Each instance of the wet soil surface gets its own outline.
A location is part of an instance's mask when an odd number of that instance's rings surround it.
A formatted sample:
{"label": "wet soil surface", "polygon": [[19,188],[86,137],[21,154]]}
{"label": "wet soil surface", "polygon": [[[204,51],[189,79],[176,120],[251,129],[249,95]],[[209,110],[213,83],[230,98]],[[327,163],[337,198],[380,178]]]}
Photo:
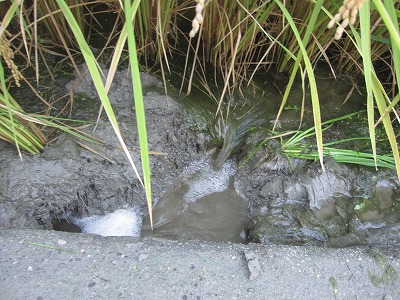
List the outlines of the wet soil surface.
{"label": "wet soil surface", "polygon": [[[274,145],[262,148],[245,166],[237,167],[235,160],[245,156],[245,151],[240,152],[218,171],[213,163],[219,151],[209,147],[213,134],[204,130],[210,124],[201,124],[201,118],[196,118],[171,97],[163,95],[162,82],[147,74],[142,74],[149,146],[151,152],[150,165],[152,172],[152,189],[155,206],[156,225],[160,224],[160,236],[182,239],[196,239],[220,241],[240,241],[246,240],[263,244],[276,243],[341,247],[359,245],[398,249],[400,240],[400,189],[395,172],[342,165],[326,158],[325,166],[326,172],[322,172],[319,164],[295,160],[289,161],[278,153],[272,160],[264,161]],[[103,143],[92,143],[64,134],[48,146],[42,154],[35,156],[25,155],[21,161],[13,147],[0,142],[0,228],[53,229],[53,221],[72,213],[75,218],[106,215],[120,209],[133,209],[140,213],[139,220],[145,219],[145,229],[147,211],[144,191],[128,162],[109,123],[104,118],[92,135]],[[140,173],[140,164],[134,110],[132,106],[133,97],[129,73],[124,70],[117,72],[109,95],[123,135]],[[89,75],[82,70],[83,77],[72,81],[66,85],[66,90],[74,94],[86,106],[97,109],[95,89]],[[230,233],[226,230],[215,237],[216,228],[224,225],[214,223],[216,217],[239,221],[227,227],[242,227],[233,238],[226,238]],[[243,149],[252,149],[258,136],[256,131],[252,136],[241,133]],[[235,203],[241,198],[244,204],[235,204],[240,211],[225,215],[221,212],[229,213],[231,206],[229,198]],[[189,171],[195,163],[200,165],[195,173]],[[240,215],[244,213],[250,220],[246,225]],[[215,202],[219,197],[222,207],[216,209]],[[198,200],[184,193],[197,195]],[[188,210],[187,216],[177,213]],[[92,132],[93,125],[86,130]],[[184,220],[195,219],[192,223]]]}

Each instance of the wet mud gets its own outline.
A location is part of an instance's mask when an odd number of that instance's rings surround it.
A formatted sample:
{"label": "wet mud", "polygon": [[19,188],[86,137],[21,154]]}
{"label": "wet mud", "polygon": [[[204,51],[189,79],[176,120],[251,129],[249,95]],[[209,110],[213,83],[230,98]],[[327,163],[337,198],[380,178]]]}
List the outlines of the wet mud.
{"label": "wet mud", "polygon": [[[93,135],[100,143],[79,141],[71,135],[63,134],[55,141],[48,145],[42,154],[35,156],[24,155],[23,160],[18,157],[15,149],[0,141],[0,227],[4,229],[54,229],[55,220],[62,219],[68,214],[72,214],[77,218],[106,215],[120,209],[135,209],[143,226],[142,234],[173,239],[189,239],[276,244],[313,245],[339,247],[362,245],[398,249],[400,241],[400,187],[394,171],[372,169],[343,165],[327,158],[325,165],[326,172],[322,172],[318,163],[293,160],[277,155],[266,161],[261,160],[269,155],[267,147],[256,154],[246,165],[238,166],[244,155],[243,151],[218,154],[219,148],[226,149],[223,142],[216,148],[210,148],[214,134],[204,130],[209,124],[203,124],[172,97],[163,95],[161,81],[147,74],[142,75],[147,122],[154,205],[155,231],[149,232],[147,206],[144,191],[131,168],[108,121],[103,117]],[[140,166],[131,81],[127,71],[118,71],[109,95],[123,135],[140,173]],[[86,75],[67,84],[65,92],[72,91],[75,95],[86,94],[86,100],[100,107],[90,75]],[[240,143],[242,149],[251,149],[257,139],[257,134],[245,133]],[[233,171],[228,174],[215,173],[215,157],[218,167],[224,168],[224,161],[228,159]],[[198,162],[204,163],[203,167],[192,173],[188,171]],[[192,190],[197,183],[203,190]],[[85,129],[92,134],[93,126]],[[224,184],[214,188],[222,180]]]}

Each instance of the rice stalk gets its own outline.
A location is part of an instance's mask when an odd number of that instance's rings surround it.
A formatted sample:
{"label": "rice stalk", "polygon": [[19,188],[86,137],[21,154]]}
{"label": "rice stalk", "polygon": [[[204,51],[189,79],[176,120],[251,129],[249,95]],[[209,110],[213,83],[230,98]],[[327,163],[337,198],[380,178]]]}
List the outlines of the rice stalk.
{"label": "rice stalk", "polygon": [[[290,3],[286,3],[286,7],[298,29],[300,36],[304,37],[306,33],[310,35],[310,30],[309,25],[312,19],[313,26],[311,38],[307,38],[307,42],[305,46],[307,53],[314,65],[319,60],[315,59],[320,56],[321,50],[331,41],[331,35],[326,30],[324,24],[330,19],[327,15],[319,12],[322,10],[322,4],[317,1],[303,1],[297,0]],[[291,73],[294,65],[294,61],[288,57],[282,49],[278,48],[275,60],[278,72]],[[284,33],[278,38],[288,49],[292,53],[297,56],[300,48],[291,30],[284,30]],[[335,8],[328,3],[324,5],[324,10],[333,11]],[[282,19],[282,29],[285,23]],[[317,47],[319,43],[322,47]],[[317,9],[318,14],[315,13]],[[316,18],[313,21],[312,18]]]}
{"label": "rice stalk", "polygon": [[[376,157],[375,121],[374,110],[376,105],[380,114],[380,119],[383,123],[388,140],[391,146],[392,152],[394,159],[399,180],[400,180],[400,158],[399,151],[393,126],[388,111],[388,102],[390,106],[390,99],[387,94],[377,76],[371,61],[369,30],[369,2],[367,1],[360,10],[361,37],[354,29],[353,32],[360,54],[363,58],[363,64],[364,74],[367,92],[367,104],[368,122],[372,149],[375,159]],[[374,1],[381,12],[379,12],[384,19],[390,29],[390,34],[394,42],[392,46],[394,51],[400,51],[400,38],[399,40],[400,33],[398,23],[396,27],[392,22],[395,9],[393,3],[385,2],[385,6],[379,1]],[[398,55],[394,58],[399,59]],[[398,66],[400,62],[396,62]]]}
{"label": "rice stalk", "polygon": [[[274,126],[275,127],[280,116],[285,106],[294,82],[296,76],[300,67],[301,69],[301,63],[304,52],[299,52],[298,56],[295,61],[285,92],[282,98],[281,103],[276,119]],[[319,0],[316,5],[312,12],[312,15],[309,20],[309,24],[307,25],[307,29],[301,42],[305,48],[309,41],[311,34],[315,28],[315,24],[318,19],[319,14],[323,3],[323,1]],[[302,108],[301,112],[300,125],[301,123],[304,111]],[[316,97],[311,101],[319,101]],[[303,87],[303,99],[304,97],[305,90]],[[304,78],[302,77],[303,86],[304,84]],[[314,76],[313,74],[309,74],[309,76]],[[303,74],[303,71],[300,72]]]}
{"label": "rice stalk", "polygon": [[[370,23],[369,34],[371,41],[371,57],[372,63],[379,61],[388,61],[389,66],[393,56],[387,55],[388,51],[391,49],[390,34],[389,28],[383,20],[381,13],[377,8],[377,5],[372,0],[370,8]],[[362,57],[353,42],[351,38],[348,37],[341,41],[335,41],[333,44],[340,50],[333,52],[332,60],[335,64],[339,72],[343,72],[352,75],[358,74],[362,72],[362,65],[356,62],[361,62]],[[400,2],[391,2],[391,4],[397,12],[400,8]],[[346,30],[346,34],[350,34],[352,33]],[[395,22],[398,23],[398,16]],[[395,89],[394,84],[391,89]],[[380,6],[379,2],[378,6]]]}
{"label": "rice stalk", "polygon": [[[95,140],[86,133],[80,130],[79,127],[69,125],[65,123],[84,123],[86,127],[86,122],[69,119],[33,114],[29,114],[16,107],[11,107],[10,110],[13,116],[14,120],[17,119],[21,121],[15,126],[17,135],[27,136],[33,141],[29,141],[29,145],[34,144],[39,149],[23,149],[32,154],[36,154],[42,150],[47,140],[45,136],[39,128],[35,124],[41,125],[41,127],[52,127],[70,134],[80,139],[91,142],[97,143],[97,141]],[[6,116],[8,109],[5,104],[0,103],[0,114]],[[2,129],[6,132],[12,126],[8,126]],[[5,120],[3,124],[7,124],[10,121]],[[6,140],[7,142],[14,143],[14,141]],[[23,132],[18,132],[18,130],[23,130]]]}
{"label": "rice stalk", "polygon": [[[151,227],[153,230],[152,205],[150,173],[148,146],[146,126],[145,114],[139,68],[134,30],[133,25],[130,21],[125,23],[127,30],[129,54],[132,78],[133,89],[135,105],[135,110],[137,122],[137,128],[139,136],[140,150],[142,165],[144,185]],[[131,0],[125,0],[124,5],[126,20],[129,20],[135,15],[131,7]]]}
{"label": "rice stalk", "polygon": [[[316,140],[319,156],[319,160],[323,171],[324,170],[323,159],[323,145],[322,138],[321,115],[318,94],[315,78],[312,66],[309,58],[305,49],[306,41],[302,41],[299,33],[289,13],[286,9],[282,2],[275,0],[275,2],[279,5],[296,38],[301,51],[299,55],[298,60],[303,59],[305,66],[309,82],[313,112],[315,131]],[[312,15],[316,17],[318,13],[318,6],[322,4],[322,0],[320,0],[316,7],[315,11],[317,11],[315,15]],[[312,26],[313,24],[314,17],[310,21]],[[307,38],[307,36],[304,37]]]}
{"label": "rice stalk", "polygon": [[[50,36],[52,40],[57,42],[67,48],[71,47],[76,48],[77,44],[73,37],[74,36],[63,14],[59,13],[59,8],[55,1],[38,1],[36,5],[37,5],[37,15],[35,15],[35,18],[39,19],[43,18],[43,24],[45,27],[47,32]],[[85,18],[83,12],[85,3],[82,3],[82,1],[76,0],[66,0],[66,4],[69,6],[74,17],[77,20],[78,26],[82,32],[85,32]]]}
{"label": "rice stalk", "polygon": [[[84,132],[80,131],[78,127],[72,127],[64,122],[77,122],[73,120],[33,114],[29,114],[23,111],[22,109],[6,89],[0,96],[0,139],[15,145],[22,159],[21,149],[31,154],[37,154],[42,151],[47,141],[46,137],[43,133],[41,128],[46,127],[55,128],[70,134],[80,139],[92,142],[96,142]],[[2,69],[0,63],[0,77],[3,78]],[[37,125],[40,125],[40,129]]]}
{"label": "rice stalk", "polygon": [[[0,138],[10,143],[15,144],[19,155],[22,159],[21,148],[30,153],[37,153],[42,150],[46,141],[45,137],[36,126],[16,116],[13,112],[14,109],[21,109],[15,100],[11,96],[8,91],[2,60],[0,58],[0,82],[1,86],[0,99],[0,114],[1,118],[0,129]],[[5,30],[13,18],[19,7],[17,2],[13,2],[9,8],[1,24],[0,33],[0,56],[6,63],[11,72],[17,86],[19,86],[22,75],[14,62],[14,53],[6,36],[7,34],[11,35]]]}

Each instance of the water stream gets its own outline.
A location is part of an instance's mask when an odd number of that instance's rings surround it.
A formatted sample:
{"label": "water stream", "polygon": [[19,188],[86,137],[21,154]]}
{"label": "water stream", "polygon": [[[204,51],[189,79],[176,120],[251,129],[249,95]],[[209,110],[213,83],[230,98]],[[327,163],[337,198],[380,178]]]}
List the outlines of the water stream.
{"label": "water stream", "polygon": [[232,177],[235,173],[235,164],[231,161],[225,162],[219,170],[214,170],[210,161],[204,160],[191,165],[177,181],[176,185],[161,198],[153,208],[154,231],[150,230],[150,222],[148,217],[144,218],[143,236],[153,236],[179,240],[193,239],[215,241],[245,242],[244,227],[247,221],[246,215],[248,203],[235,191]]}

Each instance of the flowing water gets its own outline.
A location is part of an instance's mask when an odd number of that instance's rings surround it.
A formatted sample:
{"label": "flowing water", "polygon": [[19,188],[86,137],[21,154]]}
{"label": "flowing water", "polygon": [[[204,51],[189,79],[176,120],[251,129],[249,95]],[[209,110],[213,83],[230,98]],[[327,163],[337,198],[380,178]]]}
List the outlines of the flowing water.
{"label": "flowing water", "polygon": [[170,190],[165,193],[157,202],[153,209],[154,230],[151,230],[148,215],[144,218],[142,227],[142,220],[138,209],[120,209],[103,216],[95,216],[79,218],[72,213],[65,214],[53,220],[53,229],[60,231],[80,232],[110,236],[148,236],[179,240],[199,240],[233,242],[246,242],[246,236],[244,228],[248,220],[247,215],[248,204],[235,190],[233,183],[233,176],[236,171],[235,163],[231,161],[224,162],[219,170],[214,170],[210,160],[196,161],[186,169]]}
{"label": "flowing water", "polygon": [[215,241],[245,242],[244,227],[247,221],[246,213],[248,204],[234,189],[232,177],[235,173],[235,164],[231,161],[225,162],[219,170],[214,170],[210,161],[204,160],[193,164],[185,171],[171,190],[164,194],[154,207],[153,212],[154,230],[150,229],[149,218],[145,217],[142,236],[152,236],[180,240],[193,239]]}
{"label": "flowing water", "polygon": [[229,120],[226,126],[224,137],[224,141],[222,147],[219,151],[218,155],[214,163],[214,167],[217,169],[221,168],[222,165],[235,151],[240,149],[246,138],[249,133],[254,129],[262,125],[266,124],[267,120],[265,117],[265,111],[258,109],[254,109],[251,113],[245,117],[241,119],[235,120]]}

